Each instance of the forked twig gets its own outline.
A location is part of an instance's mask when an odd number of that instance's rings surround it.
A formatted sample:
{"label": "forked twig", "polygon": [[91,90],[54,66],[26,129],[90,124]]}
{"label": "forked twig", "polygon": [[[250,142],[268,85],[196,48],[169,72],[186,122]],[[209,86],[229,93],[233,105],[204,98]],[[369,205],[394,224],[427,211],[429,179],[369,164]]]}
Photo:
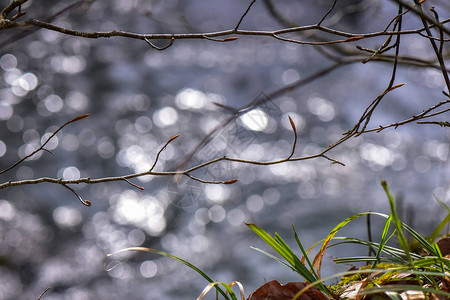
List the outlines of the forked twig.
{"label": "forked twig", "polygon": [[151,173],[155,167],[159,159],[159,157],[162,151],[164,151],[169,144],[170,143],[179,137],[180,135],[178,134],[169,139],[162,148],[158,151],[154,162],[149,171]]}

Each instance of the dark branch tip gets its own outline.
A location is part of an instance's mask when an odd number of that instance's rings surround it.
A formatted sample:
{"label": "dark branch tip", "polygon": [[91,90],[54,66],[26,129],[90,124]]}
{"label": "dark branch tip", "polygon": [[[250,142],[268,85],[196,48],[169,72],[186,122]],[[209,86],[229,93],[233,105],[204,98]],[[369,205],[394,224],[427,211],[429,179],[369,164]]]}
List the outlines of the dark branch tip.
{"label": "dark branch tip", "polygon": [[237,182],[239,180],[237,179],[231,179],[233,180],[228,180],[223,183],[224,184],[233,184]]}
{"label": "dark branch tip", "polygon": [[292,128],[294,132],[295,134],[296,132],[296,128],[295,124],[290,116],[288,116],[288,118],[290,122]]}
{"label": "dark branch tip", "polygon": [[78,121],[83,119],[91,115],[89,113],[87,114],[80,115],[76,117],[69,121],[69,123]]}

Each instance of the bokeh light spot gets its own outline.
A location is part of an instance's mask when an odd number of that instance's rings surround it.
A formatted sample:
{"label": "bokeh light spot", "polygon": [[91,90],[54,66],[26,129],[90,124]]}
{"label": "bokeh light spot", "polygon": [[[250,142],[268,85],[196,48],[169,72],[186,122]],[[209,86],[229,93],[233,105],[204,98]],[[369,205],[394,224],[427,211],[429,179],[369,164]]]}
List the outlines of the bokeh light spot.
{"label": "bokeh light spot", "polygon": [[59,174],[62,170],[62,178],[65,180],[76,180],[80,178],[80,172],[77,167],[72,166],[61,169],[58,173]]}
{"label": "bokeh light spot", "polygon": [[184,89],[177,94],[175,98],[178,107],[182,109],[202,109],[207,102],[207,98],[206,95],[202,92],[194,89],[188,88]]}
{"label": "bokeh light spot", "polygon": [[17,67],[17,59],[14,55],[10,54],[4,54],[0,59],[0,66],[3,70],[8,71],[12,69]]}
{"label": "bokeh light spot", "polygon": [[264,202],[261,196],[254,194],[247,198],[246,205],[247,209],[251,212],[259,212],[264,206]]}
{"label": "bokeh light spot", "polygon": [[257,108],[250,111],[241,116],[240,119],[245,127],[246,128],[253,131],[261,131],[265,130],[268,125],[269,121],[268,115],[262,110]]}
{"label": "bokeh light spot", "polygon": [[212,221],[216,223],[222,222],[225,219],[226,215],[225,209],[221,206],[219,205],[215,205],[211,207],[208,212],[208,215],[211,220]]}
{"label": "bokeh light spot", "polygon": [[238,208],[233,208],[235,209],[230,210],[227,215],[227,219],[230,224],[234,226],[238,226],[242,225],[245,220],[245,214],[242,210]]}
{"label": "bokeh light spot", "polygon": [[221,185],[216,185],[210,184],[212,185],[206,185],[205,190],[206,197],[212,201],[216,203],[220,203],[224,201],[229,195],[229,192],[227,188]]}
{"label": "bokeh light spot", "polygon": [[332,104],[328,101],[322,98],[316,97],[312,97],[314,98],[310,98],[307,102],[307,106],[310,112],[318,117],[321,121],[327,122],[332,120],[335,116],[335,110]]}
{"label": "bokeh light spot", "polygon": [[0,141],[0,157],[4,156],[7,150],[7,147],[5,143],[1,140]]}
{"label": "bokeh light spot", "polygon": [[13,110],[12,106],[8,105],[9,104],[4,104],[0,103],[0,120],[8,120],[13,114]]}
{"label": "bokeh light spot", "polygon": [[172,125],[176,123],[178,119],[178,114],[176,110],[174,108],[170,107],[164,107],[164,108],[157,110],[153,115],[153,121],[155,125],[161,128],[166,127]]}
{"label": "bokeh light spot", "polygon": [[140,271],[143,277],[148,278],[154,277],[157,273],[158,269],[157,265],[152,261],[144,261],[140,266]]}
{"label": "bokeh light spot", "polygon": [[5,200],[0,200],[0,219],[5,220],[3,221],[8,221],[12,220],[15,216],[16,215],[16,211],[15,207]]}
{"label": "bokeh light spot", "polygon": [[60,227],[67,228],[74,227],[78,225],[82,222],[82,218],[81,213],[77,209],[69,207],[63,206],[59,207],[58,207],[54,210],[52,215],[54,220]]}
{"label": "bokeh light spot", "polygon": [[65,99],[68,106],[78,111],[82,111],[86,109],[89,103],[89,101],[86,95],[78,91],[72,91],[67,94],[67,95]]}
{"label": "bokeh light spot", "polygon": [[44,100],[44,105],[47,110],[53,113],[59,112],[63,107],[64,103],[62,99],[57,95],[52,94],[52,95],[47,96]]}

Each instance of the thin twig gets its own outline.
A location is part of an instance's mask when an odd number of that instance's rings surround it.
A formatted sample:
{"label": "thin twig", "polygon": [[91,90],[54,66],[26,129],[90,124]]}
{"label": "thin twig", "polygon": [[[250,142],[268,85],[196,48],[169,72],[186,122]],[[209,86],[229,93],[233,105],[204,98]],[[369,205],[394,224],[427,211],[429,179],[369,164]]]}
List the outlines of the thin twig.
{"label": "thin twig", "polygon": [[429,124],[438,125],[442,127],[450,127],[450,122],[446,121],[420,121],[416,123],[419,124]]}
{"label": "thin twig", "polygon": [[237,24],[234,29],[234,31],[237,31],[240,25],[244,18],[250,10],[252,6],[255,2],[257,0],[252,0],[252,1],[249,5],[244,13],[240,18]]}
{"label": "thin twig", "polygon": [[161,51],[166,49],[170,47],[170,45],[171,47],[175,39],[172,35],[172,39],[171,37],[169,44],[163,47],[158,47],[152,43],[151,43],[149,39],[145,38],[144,39],[151,47],[157,50]]}
{"label": "thin twig", "polygon": [[79,200],[82,204],[89,207],[90,205],[91,207],[91,202],[88,200],[86,200],[82,199],[82,198],[75,190],[70,187],[65,183],[61,182],[60,184],[64,187],[71,191]]}
{"label": "thin twig", "polygon": [[404,7],[405,7],[417,15],[423,20],[424,20],[437,27],[444,32],[448,34],[450,34],[450,29],[445,28],[442,23],[437,22],[432,18],[425,14],[421,8],[420,3],[413,6],[401,0],[391,0],[393,1]]}
{"label": "thin twig", "polygon": [[123,180],[132,186],[141,190],[144,190],[144,187],[140,186],[137,186],[139,185],[133,183],[129,180],[125,178]]}
{"label": "thin twig", "polygon": [[450,108],[445,109],[431,114],[427,114],[439,107],[445,104],[450,103],[450,99],[447,99],[436,104],[423,111],[422,113],[415,115],[405,120],[389,124],[390,125],[380,126],[377,128],[369,129],[362,132],[360,133],[376,132],[378,133],[385,129],[393,127],[396,128],[403,125],[423,119],[428,118],[446,113],[446,112],[450,111]]}
{"label": "thin twig", "polygon": [[[394,45],[396,50],[395,51],[394,61],[392,71],[391,77],[388,85],[384,92],[379,95],[366,109],[358,122],[354,128],[357,132],[359,127],[364,121],[361,131],[355,136],[357,136],[364,132],[370,121],[372,115],[375,110],[385,95],[394,89],[393,85],[395,81],[396,74],[398,63],[398,59],[400,44],[400,39],[401,35],[397,35],[396,40]],[[398,13],[399,18],[397,20],[395,26],[397,26],[397,30],[401,32],[402,18],[402,6],[403,5],[399,4]]]}
{"label": "thin twig", "polygon": [[169,139],[163,147],[158,151],[154,162],[149,171],[149,173],[151,173],[155,167],[159,159],[159,157],[162,151],[164,151],[169,144],[170,143],[181,135],[178,134]]}
{"label": "thin twig", "polygon": [[289,160],[294,154],[297,142],[297,133],[295,124],[290,116],[288,116],[290,124],[293,130],[294,135],[294,139],[292,147],[292,150],[289,156],[288,157]]}
{"label": "thin twig", "polygon": [[320,26],[321,24],[330,13],[331,13],[335,6],[337,2],[337,0],[334,0],[333,4],[332,5],[328,11],[323,16],[317,24],[318,25]]}
{"label": "thin twig", "polygon": [[[442,53],[444,41],[443,40],[443,30],[439,26],[440,44],[439,49],[437,46],[435,41],[430,37],[433,37],[430,30],[429,29],[425,19],[421,16],[421,18],[428,36],[431,44],[434,50],[440,65],[442,72],[447,88],[447,89],[450,93],[450,80],[446,70],[446,67],[444,59]],[[434,13],[436,21],[437,22],[439,22],[439,17],[437,13],[434,9],[434,6],[429,9]],[[420,4],[419,7],[421,9]]]}
{"label": "thin twig", "polygon": [[1,19],[6,19],[9,13],[15,9],[16,7],[20,7],[23,4],[29,0],[13,0],[1,11],[0,15]]}
{"label": "thin twig", "polygon": [[50,290],[51,290],[51,287],[49,287],[43,291],[40,295],[37,300],[40,300],[44,295],[44,294]]}
{"label": "thin twig", "polygon": [[297,44],[306,45],[312,45],[316,46],[321,45],[329,45],[355,41],[365,38],[362,36],[353,36],[348,38],[344,40],[337,40],[318,42],[313,42],[296,40],[294,39],[284,38],[276,34],[271,35],[277,39],[283,41]]}
{"label": "thin twig", "polygon": [[[73,119],[67,122],[62,125],[49,137],[47,139],[43,144],[34,151],[31,153],[27,155],[9,167],[1,171],[0,174],[2,174],[12,169],[21,163],[25,160],[31,157],[37,153],[38,152],[42,150],[48,151],[48,150],[44,148],[47,143],[62,129],[67,125],[85,118],[89,116],[91,114],[86,114],[75,117],[74,119]],[[50,153],[52,153],[51,150]]]}

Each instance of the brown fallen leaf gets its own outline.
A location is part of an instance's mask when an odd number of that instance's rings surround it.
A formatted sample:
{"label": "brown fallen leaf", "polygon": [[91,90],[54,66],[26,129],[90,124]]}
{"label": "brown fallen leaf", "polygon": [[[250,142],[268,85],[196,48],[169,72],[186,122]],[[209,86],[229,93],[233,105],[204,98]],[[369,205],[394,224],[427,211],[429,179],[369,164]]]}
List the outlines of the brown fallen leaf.
{"label": "brown fallen leaf", "polygon": [[[286,284],[282,285],[277,280],[273,280],[266,283],[260,287],[249,296],[247,300],[291,300],[297,293],[309,284],[302,282],[290,282]],[[316,287],[312,287],[300,296],[297,300],[329,300],[329,298],[324,294]]]}
{"label": "brown fallen leaf", "polygon": [[450,237],[444,237],[437,241],[437,244],[439,248],[442,255],[443,256],[445,256],[450,255]]}

